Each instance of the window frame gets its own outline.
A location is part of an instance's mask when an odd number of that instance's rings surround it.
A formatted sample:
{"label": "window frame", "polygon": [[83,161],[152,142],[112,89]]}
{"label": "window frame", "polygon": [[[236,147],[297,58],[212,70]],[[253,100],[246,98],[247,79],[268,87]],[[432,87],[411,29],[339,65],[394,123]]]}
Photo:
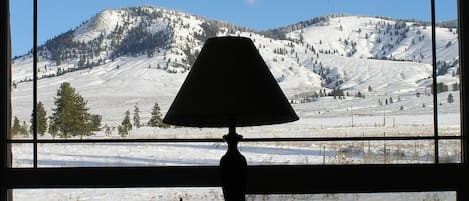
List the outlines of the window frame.
{"label": "window frame", "polygon": [[[248,193],[255,194],[300,194],[323,193],[362,193],[395,192],[450,191],[457,191],[457,201],[469,200],[469,181],[463,173],[469,171],[468,155],[469,151],[467,133],[469,107],[465,107],[469,102],[467,89],[469,80],[463,67],[468,65],[468,51],[463,42],[469,31],[468,24],[469,16],[463,9],[469,7],[469,2],[458,0],[458,15],[459,49],[461,72],[461,137],[457,138],[461,140],[462,149],[461,163],[455,164],[415,164],[393,165],[384,164],[370,165],[278,165],[250,166],[248,170]],[[218,166],[152,167],[108,167],[46,168],[37,168],[37,156],[34,161],[35,168],[11,168],[11,154],[9,150],[10,144],[16,141],[7,139],[11,124],[10,91],[11,77],[10,66],[11,50],[9,46],[10,42],[9,13],[9,0],[3,0],[0,4],[0,38],[1,42],[0,53],[1,70],[0,89],[1,104],[0,111],[1,116],[0,153],[1,174],[0,201],[12,199],[11,190],[25,188],[120,188],[143,187],[221,187]],[[35,134],[33,141],[37,153],[37,143],[41,142]],[[323,140],[321,139],[302,139],[291,140]],[[435,140],[444,139],[435,135]],[[210,139],[221,143],[221,139]],[[37,10],[37,0],[33,1]],[[276,141],[289,139],[271,139]],[[34,30],[37,34],[37,23]],[[256,139],[265,141],[269,139]]]}

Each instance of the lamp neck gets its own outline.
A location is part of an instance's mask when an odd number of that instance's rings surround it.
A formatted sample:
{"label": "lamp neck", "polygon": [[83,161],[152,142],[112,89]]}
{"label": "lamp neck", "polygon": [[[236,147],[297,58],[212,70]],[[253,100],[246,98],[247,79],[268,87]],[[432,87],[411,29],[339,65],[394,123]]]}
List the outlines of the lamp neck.
{"label": "lamp neck", "polygon": [[236,127],[234,126],[230,126],[229,128],[229,132],[228,134],[223,136],[223,139],[227,142],[228,146],[228,152],[238,152],[237,146],[239,141],[243,138],[243,136],[236,133]]}
{"label": "lamp neck", "polygon": [[234,126],[230,126],[229,129],[229,134],[236,134],[236,127]]}
{"label": "lamp neck", "polygon": [[229,134],[222,136],[228,145],[228,149],[226,153],[222,158],[220,162],[221,177],[222,183],[222,187],[224,195],[225,201],[246,201],[245,196],[246,192],[247,168],[247,164],[246,159],[239,151],[237,146],[238,142],[242,139],[242,136],[237,134],[234,126],[229,126]]}

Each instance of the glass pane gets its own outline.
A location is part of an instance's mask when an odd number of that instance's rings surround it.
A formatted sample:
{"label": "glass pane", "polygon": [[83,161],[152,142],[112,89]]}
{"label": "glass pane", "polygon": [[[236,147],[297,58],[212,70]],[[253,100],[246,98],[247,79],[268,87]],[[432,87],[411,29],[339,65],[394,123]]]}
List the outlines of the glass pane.
{"label": "glass pane", "polygon": [[[336,142],[274,142],[270,143],[264,142],[260,143],[244,142],[240,144],[240,152],[246,156],[249,165],[283,165],[322,164],[326,165],[331,164],[393,164],[412,163],[416,164],[423,163],[432,163],[434,159],[433,141],[429,140],[427,141],[371,141],[349,142],[338,141]],[[450,151],[458,151],[452,149]]]}
{"label": "glass pane", "polygon": [[[432,163],[434,159],[434,145],[432,140],[410,141],[388,141],[330,142],[241,142],[239,150],[247,159],[248,165],[289,165],[312,164],[373,164]],[[204,166],[209,165],[218,166],[221,156],[225,154],[227,147],[225,143],[83,143],[79,144],[68,143],[66,144],[40,144],[38,151],[38,161],[40,167],[99,167],[122,166]],[[451,143],[445,143],[440,150],[441,156],[448,158],[447,162],[451,161],[456,162],[460,160],[460,147],[455,145],[458,141],[451,141]],[[24,160],[32,151],[31,147],[22,144],[15,147],[15,161],[17,166],[29,166],[32,160]]]}
{"label": "glass pane", "polygon": [[418,193],[370,193],[366,194],[362,193],[358,194],[328,194],[306,195],[248,195],[246,200],[251,201],[281,201],[285,200],[306,201],[383,201],[385,200],[402,201],[456,201],[456,192],[420,192]]}
{"label": "glass pane", "polygon": [[12,113],[12,132],[10,138],[17,139],[31,139],[30,129],[31,123],[30,121],[31,117],[33,103],[32,88],[33,66],[32,52],[33,42],[33,1],[11,1],[10,6],[12,50],[12,87],[11,91]]}
{"label": "glass pane", "polygon": [[457,18],[457,0],[452,0],[446,1],[438,0],[436,3],[436,17],[438,24],[436,30],[436,34],[437,40],[436,44],[437,52],[436,56],[437,62],[437,72],[438,108],[438,118],[439,134],[443,136],[445,135],[460,136],[461,134],[460,109],[460,81],[459,48]]}
{"label": "glass pane", "polygon": [[439,143],[439,157],[440,163],[461,163],[462,152],[461,151],[461,141],[459,140],[440,140]]}
{"label": "glass pane", "polygon": [[15,168],[32,168],[33,166],[33,145],[28,143],[13,143],[15,144],[10,144],[12,157],[12,167]]}
{"label": "glass pane", "polygon": [[155,201],[159,200],[190,201],[190,200],[197,201],[220,201],[224,200],[221,188],[125,188],[121,189],[13,189],[13,197],[15,201],[27,201],[31,200],[40,201],[51,201],[62,200],[66,201],[87,200],[114,201],[137,200],[148,200]]}
{"label": "glass pane", "polygon": [[226,151],[226,145],[219,143],[102,143],[88,144],[90,143],[74,144],[40,144],[38,148],[38,163],[39,167],[100,167],[123,166],[204,166],[206,165],[217,166],[221,157]]}

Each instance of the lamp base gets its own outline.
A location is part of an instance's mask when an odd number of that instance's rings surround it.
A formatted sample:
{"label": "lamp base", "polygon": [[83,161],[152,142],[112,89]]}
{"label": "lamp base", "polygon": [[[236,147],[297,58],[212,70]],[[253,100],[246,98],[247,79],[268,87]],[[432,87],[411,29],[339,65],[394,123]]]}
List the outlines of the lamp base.
{"label": "lamp base", "polygon": [[245,158],[239,151],[237,147],[238,142],[242,139],[242,136],[237,134],[234,127],[230,127],[228,135],[222,136],[228,145],[228,149],[225,155],[221,158],[220,165],[221,176],[222,186],[225,201],[245,201],[246,188],[247,172],[247,163]]}

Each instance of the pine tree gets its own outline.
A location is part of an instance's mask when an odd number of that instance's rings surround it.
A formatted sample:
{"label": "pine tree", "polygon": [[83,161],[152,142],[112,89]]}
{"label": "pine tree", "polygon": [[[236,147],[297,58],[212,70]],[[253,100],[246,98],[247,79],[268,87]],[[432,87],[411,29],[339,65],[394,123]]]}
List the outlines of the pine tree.
{"label": "pine tree", "polygon": [[104,125],[105,131],[105,135],[107,136],[111,136],[112,134],[112,132],[111,127],[110,127],[106,124]]}
{"label": "pine tree", "polygon": [[13,136],[18,135],[20,133],[21,127],[19,119],[15,116],[13,123],[13,125],[11,129],[11,132]]}
{"label": "pine tree", "polygon": [[447,102],[449,103],[453,103],[454,101],[453,95],[450,93],[449,95],[448,93]]}
{"label": "pine tree", "polygon": [[161,116],[160,108],[157,102],[155,102],[155,103],[152,110],[151,114],[151,118],[148,123],[149,126],[154,127],[159,127],[166,128],[170,126],[168,125],[163,123],[162,120]]}
{"label": "pine tree", "polygon": [[122,124],[118,126],[118,131],[120,136],[125,137],[129,135],[130,130],[132,130],[132,125],[130,121],[130,112],[128,109],[125,113],[125,115],[124,120],[120,123]]}
{"label": "pine tree", "polygon": [[[437,93],[440,93],[448,91],[448,86],[445,84],[441,82],[437,84]],[[433,84],[432,86],[432,95],[433,93]]]}
{"label": "pine tree", "polygon": [[135,105],[134,110],[133,122],[135,127],[139,128],[141,127],[140,118],[140,110],[138,106],[139,105]]}
{"label": "pine tree", "polygon": [[359,91],[358,93],[357,91],[356,97],[362,97],[362,93]]}
{"label": "pine tree", "polygon": [[19,133],[24,134],[22,135],[27,136],[31,133],[29,133],[29,128],[26,122],[27,121],[23,121],[22,125],[20,127]]}
{"label": "pine tree", "polygon": [[87,103],[80,94],[76,92],[75,88],[71,87],[70,83],[64,81],[61,85],[57,91],[57,96],[54,102],[56,107],[52,109],[53,113],[50,119],[49,131],[53,135],[58,135],[62,137],[66,138],[74,136],[78,136],[82,137],[87,135],[91,135],[92,127],[90,124],[91,115],[88,112],[88,108],[86,106]]}
{"label": "pine tree", "polygon": [[[37,133],[41,136],[43,136],[47,130],[47,115],[46,111],[42,102],[38,102],[36,108],[37,110],[36,115],[37,113],[36,119],[36,123]],[[32,112],[30,121],[31,125],[30,130],[32,134],[33,132],[34,112],[33,114]]]}
{"label": "pine tree", "polygon": [[48,127],[50,135],[53,137],[54,140],[55,138],[58,134],[58,129],[55,124],[52,124],[53,120],[49,117],[49,129]]}
{"label": "pine tree", "polygon": [[459,88],[459,83],[457,82],[455,83],[453,83],[452,86],[452,90],[455,91],[459,90],[460,86]]}
{"label": "pine tree", "polygon": [[102,116],[100,115],[95,114],[91,115],[89,120],[88,122],[88,126],[90,131],[99,131],[101,130],[100,126],[101,128]]}

